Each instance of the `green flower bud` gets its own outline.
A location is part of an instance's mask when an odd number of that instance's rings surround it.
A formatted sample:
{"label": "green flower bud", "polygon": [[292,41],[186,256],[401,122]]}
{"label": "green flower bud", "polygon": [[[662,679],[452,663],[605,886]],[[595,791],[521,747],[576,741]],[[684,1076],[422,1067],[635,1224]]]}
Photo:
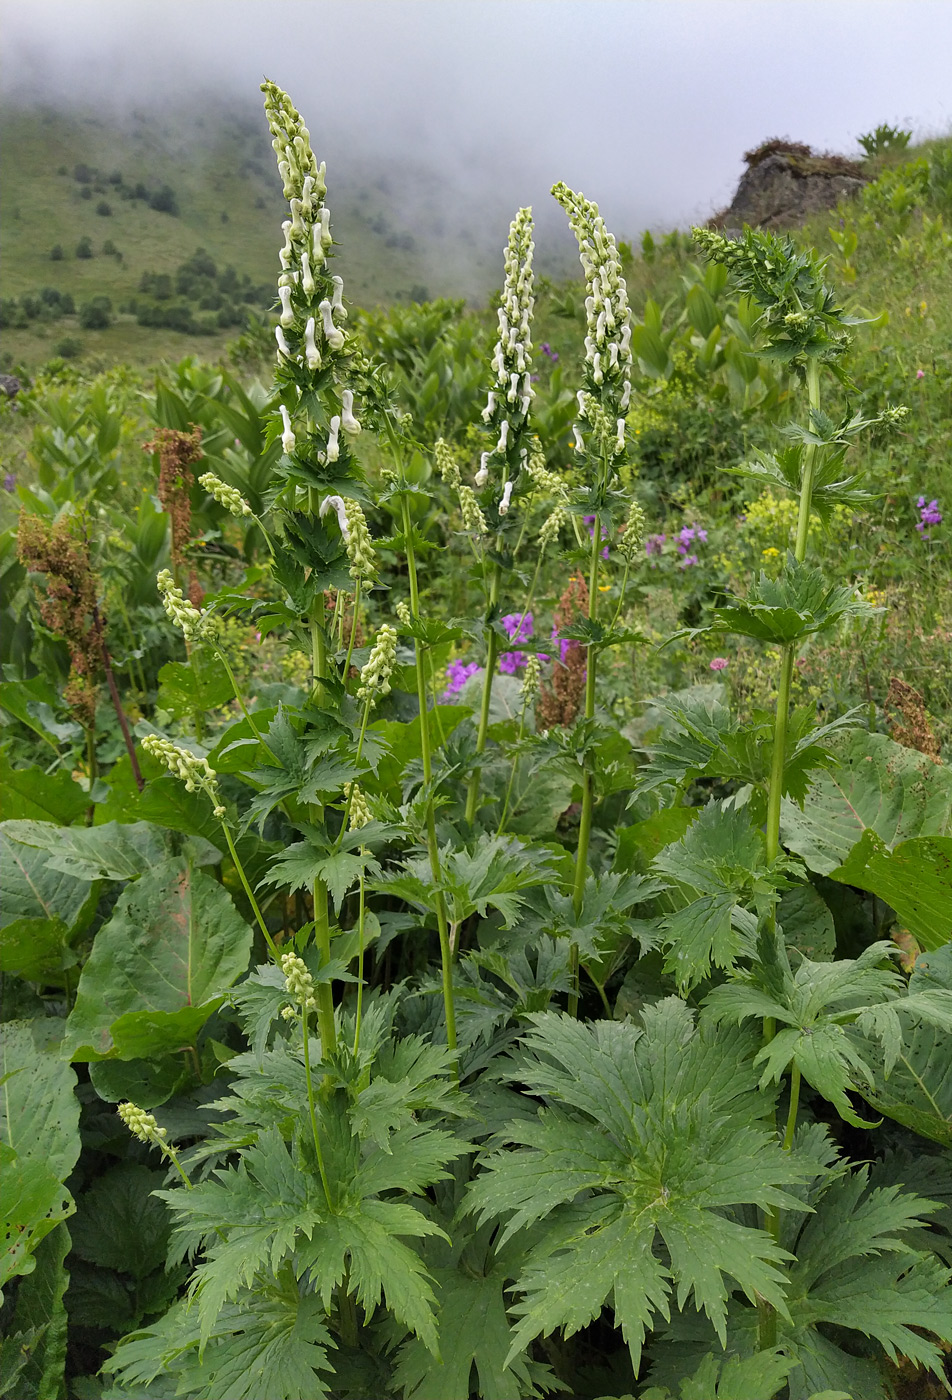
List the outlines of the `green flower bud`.
{"label": "green flower bud", "polygon": [[237,489],[225,483],[212,473],[208,472],[199,477],[199,483],[215,500],[229,511],[234,517],[250,517],[253,513],[250,507]]}
{"label": "green flower bud", "polygon": [[633,563],[636,557],[641,556],[644,544],[646,520],[643,510],[637,502],[632,502],[627,523],[618,545],[619,551],[629,564]]}
{"label": "green flower bud", "polygon": [[522,701],[528,707],[540,691],[541,663],[535,654],[530,653],[527,657],[521,691]]}
{"label": "green flower bud", "polygon": [[285,976],[287,992],[304,1014],[316,1010],[317,1004],[313,979],[304,961],[292,951],[282,955],[280,961],[281,968]]}
{"label": "green flower bud", "polygon": [[349,829],[353,831],[366,825],[373,820],[373,815],[366,798],[356,783],[347,783],[344,792],[350,802]]}
{"label": "green flower bud", "polygon": [[367,662],[360,672],[360,686],[357,692],[357,700],[372,700],[390,693],[390,678],[395,664],[397,636],[395,629],[385,623],[381,627]]}
{"label": "green flower bud", "polygon": [[158,1126],[154,1116],[130,1102],[125,1102],[118,1105],[117,1111],[122,1121],[133,1135],[141,1142],[163,1147],[167,1136],[167,1130]]}
{"label": "green flower bud", "polygon": [[226,813],[216,781],[216,775],[205,758],[199,757],[165,737],[153,734],[145,737],[141,743],[144,751],[164,764],[172,774],[185,782],[186,790],[191,792],[200,789],[206,792],[214,803],[214,816],[222,819]]}
{"label": "green flower bud", "polygon": [[180,628],[186,641],[199,641],[216,630],[215,623],[185,599],[182,590],[175,585],[173,577],[169,570],[163,568],[157,576],[157,586],[166,612],[171,621]]}
{"label": "green flower bud", "polygon": [[561,505],[557,504],[541,527],[538,538],[539,548],[543,550],[556,541],[560,531],[567,522],[568,518],[567,513]]}
{"label": "green flower bud", "polygon": [[376,557],[366,519],[359,503],[351,498],[344,498],[344,510],[348,526],[345,540],[348,556],[351,562],[350,574],[353,579],[370,579],[374,577],[377,566]]}
{"label": "green flower bud", "polygon": [[436,466],[444,482],[454,489],[460,486],[460,471],[449,446],[444,439],[440,438],[436,441],[434,449]]}
{"label": "green flower bud", "polygon": [[463,528],[470,533],[480,535],[486,534],[488,530],[485,518],[474,493],[470,487],[461,484],[458,488],[458,494],[461,508]]}

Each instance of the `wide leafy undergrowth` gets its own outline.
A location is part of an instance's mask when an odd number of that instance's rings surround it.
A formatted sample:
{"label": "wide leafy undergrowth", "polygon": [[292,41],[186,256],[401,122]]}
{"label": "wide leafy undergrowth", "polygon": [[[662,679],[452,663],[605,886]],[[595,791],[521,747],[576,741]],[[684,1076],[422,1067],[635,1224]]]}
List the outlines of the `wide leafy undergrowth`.
{"label": "wide leafy undergrowth", "polygon": [[[266,82],[266,113],[288,202],[269,390],[187,364],[156,388],[144,501],[131,517],[110,509],[118,407],[105,393],[71,419],[68,395],[57,404],[3,569],[14,599],[0,685],[6,806],[0,830],[0,1159],[3,1199],[0,1395],[16,1400],[511,1400],[564,1393],[589,1400],[879,1400],[945,1385],[952,1334],[952,781],[920,704],[890,736],[868,704],[820,708],[795,687],[799,664],[826,647],[862,649],[882,607],[813,555],[812,525],[866,507],[855,440],[884,440],[903,416],[893,405],[842,415],[822,399],[845,391],[855,324],[816,253],[773,234],[696,231],[677,352],[656,305],[633,317],[622,252],[590,200],[555,185],[581,253],[577,386],[564,385],[549,341],[535,358],[532,213],[512,220],[492,354],[479,342],[464,375],[439,348],[452,308],[411,310],[388,325],[347,311],[321,166],[288,95]],[[663,638],[655,625],[667,580],[694,567],[707,531],[685,523],[674,565],[636,469],[638,426],[690,349],[695,374],[737,412],[802,411],[775,454],[734,466],[789,494],[785,546],[762,549],[757,576],[692,595]],[[631,671],[664,675],[663,648],[736,637],[766,676],[757,705],[733,705],[719,680],[633,698]]]}

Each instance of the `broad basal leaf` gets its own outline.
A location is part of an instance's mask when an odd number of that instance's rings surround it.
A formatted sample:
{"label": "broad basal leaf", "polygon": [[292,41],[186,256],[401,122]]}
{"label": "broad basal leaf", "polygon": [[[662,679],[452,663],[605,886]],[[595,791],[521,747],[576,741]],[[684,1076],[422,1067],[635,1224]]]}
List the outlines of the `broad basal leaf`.
{"label": "broad basal leaf", "polygon": [[799,1209],[784,1187],[802,1178],[803,1168],[781,1152],[763,1122],[764,1103],[755,1093],[751,1042],[696,1028],[689,1008],[673,997],[643,1012],[644,1032],[628,1022],[601,1022],[592,1027],[553,1013],[530,1017],[534,1025],[513,1076],[549,1103],[537,1119],[510,1124],[504,1135],[518,1150],[490,1153],[484,1174],[470,1188],[469,1207],[481,1220],[502,1217],[506,1239],[526,1225],[547,1220],[516,1285],[522,1294],[513,1350],[560,1327],[568,1336],[595,1318],[610,1297],[637,1371],[645,1332],[667,1314],[673,1286],[681,1300],[691,1294],[723,1338],[727,1293],[737,1284],[752,1298],[758,1293],[784,1309],[778,1265],[784,1257],[767,1235],[724,1216],[725,1206],[775,1201]]}
{"label": "broad basal leaf", "polygon": [[75,1095],[76,1075],[59,1054],[60,1021],[39,1022],[11,1021],[0,1024],[0,1171],[3,1177],[2,1232],[0,1259],[0,1287],[13,1275],[31,1272],[32,1254],[39,1242],[76,1209],[64,1185],[79,1157],[79,1102]]}
{"label": "broad basal leaf", "polygon": [[836,740],[832,747],[839,766],[816,777],[801,809],[787,800],[782,806],[782,834],[785,844],[803,858],[810,869],[826,875],[845,862],[867,828],[873,830],[889,850],[912,838],[952,835],[952,770],[892,741],[886,736],[857,730]]}
{"label": "broad basal leaf", "polygon": [[141,878],[121,894],[111,919],[99,932],[80,979],[75,1005],[67,1023],[66,1048],[73,1059],[88,1060],[110,1057],[133,1059],[179,1050],[193,1042],[202,1025],[221,1004],[228,988],[246,969],[252,941],[251,930],[238,913],[226,891],[215,880],[192,869],[183,859],[172,859]]}
{"label": "broad basal leaf", "polygon": [[921,837],[901,842],[891,852],[876,831],[867,828],[842,865],[829,872],[830,878],[871,892],[893,908],[900,922],[925,950],[937,949],[952,940],[952,836]]}
{"label": "broad basal leaf", "polygon": [[99,879],[120,880],[135,879],[166,859],[169,855],[165,835],[161,829],[148,822],[121,823],[113,821],[93,827],[78,827],[65,830],[55,823],[35,821],[17,821],[4,824],[11,839],[47,852],[47,868],[86,881]]}

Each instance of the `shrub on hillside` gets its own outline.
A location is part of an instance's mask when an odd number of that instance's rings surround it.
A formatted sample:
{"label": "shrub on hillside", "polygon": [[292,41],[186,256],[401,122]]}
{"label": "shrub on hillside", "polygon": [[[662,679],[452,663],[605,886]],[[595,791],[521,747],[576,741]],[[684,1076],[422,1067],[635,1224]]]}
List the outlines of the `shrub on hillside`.
{"label": "shrub on hillside", "polygon": [[98,201],[96,208],[97,215],[107,217],[112,215],[112,210],[110,204],[105,199]]}
{"label": "shrub on hillside", "polygon": [[169,185],[163,185],[159,190],[152,194],[149,200],[149,206],[154,210],[167,213],[177,217],[180,211],[175,193]]}
{"label": "shrub on hillside", "polygon": [[58,244],[53,246],[50,252],[50,260],[55,261],[60,261],[64,259],[64,253],[62,245]]}
{"label": "shrub on hillside", "polygon": [[108,298],[98,297],[81,305],[79,313],[79,323],[81,328],[85,330],[98,330],[107,329],[112,323],[110,312],[111,307]]}
{"label": "shrub on hillside", "polygon": [[91,259],[94,255],[90,238],[88,237],[82,237],[76,246],[75,255],[77,259],[86,260]]}

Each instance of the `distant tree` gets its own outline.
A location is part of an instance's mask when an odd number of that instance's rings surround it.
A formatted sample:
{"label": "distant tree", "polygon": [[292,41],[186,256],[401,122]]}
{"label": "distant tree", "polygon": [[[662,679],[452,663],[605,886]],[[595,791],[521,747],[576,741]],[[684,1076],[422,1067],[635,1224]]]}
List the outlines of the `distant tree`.
{"label": "distant tree", "polygon": [[60,261],[64,260],[64,252],[61,245],[57,244],[51,249],[49,257],[53,261]]}
{"label": "distant tree", "polygon": [[133,198],[148,202],[150,198],[149,191],[145,184],[140,181],[136,183],[133,192]]}
{"label": "distant tree", "polygon": [[84,185],[81,190],[81,198],[85,200],[91,200],[93,192],[91,185]]}
{"label": "distant tree", "polygon": [[123,182],[123,177],[121,171],[115,170],[108,177],[109,184],[116,186],[121,186]]}
{"label": "distant tree", "polygon": [[95,174],[94,170],[83,163],[78,163],[74,166],[73,177],[77,182],[85,184],[93,181]]}
{"label": "distant tree", "polygon": [[77,259],[88,260],[94,256],[91,241],[89,237],[82,237],[76,246],[75,255]]}
{"label": "distant tree", "polygon": [[229,214],[225,211],[221,211],[220,220],[222,224],[227,224],[229,221]]}
{"label": "distant tree", "polygon": [[106,239],[103,244],[102,251],[103,255],[116,257],[119,256],[119,251],[112,239]]}
{"label": "distant tree", "polygon": [[111,205],[105,199],[98,201],[96,208],[97,215],[107,217],[112,215]]}
{"label": "distant tree", "polygon": [[58,175],[62,176],[66,176],[68,173],[68,168],[64,165],[60,165],[57,171]]}
{"label": "distant tree", "polygon": [[99,330],[108,328],[111,324],[111,316],[106,307],[102,305],[100,299],[94,299],[93,301],[87,302],[80,307],[79,316],[80,327],[85,330]]}
{"label": "distant tree", "polygon": [[149,206],[154,210],[176,216],[180,213],[175,193],[170,186],[164,185],[149,198]]}
{"label": "distant tree", "polygon": [[83,345],[81,341],[75,337],[66,337],[54,346],[54,354],[64,359],[73,359],[78,357],[82,353]]}

